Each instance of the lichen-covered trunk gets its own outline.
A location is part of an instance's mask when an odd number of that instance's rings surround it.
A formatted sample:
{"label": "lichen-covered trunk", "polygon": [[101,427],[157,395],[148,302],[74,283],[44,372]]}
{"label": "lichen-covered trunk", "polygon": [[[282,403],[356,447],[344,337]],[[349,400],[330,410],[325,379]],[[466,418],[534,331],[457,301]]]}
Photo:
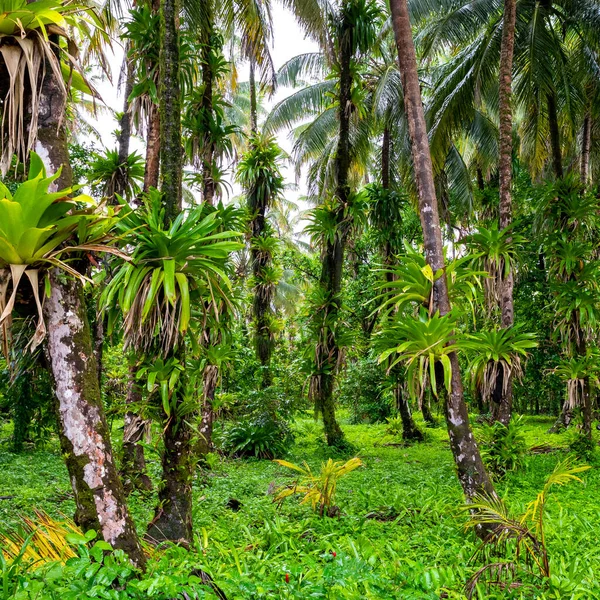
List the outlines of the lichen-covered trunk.
{"label": "lichen-covered trunk", "polygon": [[562,179],[564,174],[562,160],[562,152],[560,142],[560,130],[558,117],[556,93],[553,91],[546,94],[549,127],[551,155],[553,168],[556,179]]}
{"label": "lichen-covered trunk", "polygon": [[[512,130],[513,126],[512,105],[512,78],[517,4],[515,0],[504,0],[504,12],[501,49],[499,85],[499,114],[500,118],[499,135],[499,229],[504,229],[512,225],[512,155],[513,149]],[[513,299],[514,277],[512,267],[510,272],[502,278],[500,289],[500,301],[501,323],[503,328],[508,329],[514,325],[514,310]],[[510,421],[512,410],[513,386],[512,376],[509,381],[499,389],[503,390],[499,403],[494,405],[493,418],[506,425]],[[503,368],[498,371],[503,373]]]}
{"label": "lichen-covered trunk", "polygon": [[199,432],[200,434],[197,446],[197,455],[198,459],[205,457],[213,448],[213,440],[212,440],[214,420],[215,416],[213,408],[213,404],[219,375],[219,367],[216,365],[208,365],[203,374],[203,403],[201,415],[201,420]]}
{"label": "lichen-covered trunk", "polygon": [[[443,245],[430,150],[422,102],[415,50],[412,35],[407,0],[390,0],[393,31],[395,35],[404,94],[404,101],[409,131],[418,196],[426,259],[434,272],[444,269]],[[449,356],[452,368],[451,388],[447,400],[445,410],[451,448],[462,487],[468,499],[479,493],[495,494],[494,489],[484,466],[469,424],[469,418],[464,398],[458,355],[453,353]],[[447,314],[450,309],[446,277],[442,276],[434,284],[434,301],[441,315]]]}
{"label": "lichen-covered trunk", "polygon": [[[101,396],[82,284],[79,280],[53,269],[50,273],[50,297],[46,299],[43,310],[48,332],[47,354],[49,367],[54,381],[60,442],[75,496],[77,509],[76,518],[83,529],[96,528],[105,540],[114,547],[125,551],[134,563],[143,569],[145,560],[135,528],[129,515],[122,486],[117,473]],[[54,78],[52,71],[48,66],[42,86],[36,150],[44,162],[48,173],[56,173],[62,165],[61,175],[52,185],[53,191],[72,186],[72,172],[69,161],[66,130],[64,126],[64,94]]]}
{"label": "lichen-covered trunk", "polygon": [[56,399],[61,438],[61,448],[66,461],[77,505],[76,520],[83,530],[96,529],[113,548],[123,549],[137,566],[144,567],[145,561],[134,526],[128,512],[124,493],[116,468],[98,382],[81,282],[56,271],[50,273],[51,293],[44,306],[44,314],[48,330],[48,357],[55,384]]}
{"label": "lichen-covered trunk", "polygon": [[148,491],[152,489],[152,483],[146,472],[146,465],[144,448],[140,443],[144,438],[149,423],[140,417],[137,411],[142,399],[142,395],[140,385],[136,378],[137,364],[135,357],[130,357],[130,362],[128,370],[127,395],[126,399],[127,411],[124,416],[123,453],[120,472],[126,494],[136,489]]}

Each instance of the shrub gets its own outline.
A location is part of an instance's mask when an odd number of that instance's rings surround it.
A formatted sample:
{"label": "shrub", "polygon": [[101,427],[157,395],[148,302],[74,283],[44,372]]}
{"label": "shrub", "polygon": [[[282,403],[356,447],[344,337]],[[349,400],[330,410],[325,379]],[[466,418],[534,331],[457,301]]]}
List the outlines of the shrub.
{"label": "shrub", "polygon": [[594,441],[578,431],[571,437],[569,444],[569,449],[575,456],[579,460],[590,462],[593,460],[596,453],[596,445]]}
{"label": "shrub", "polygon": [[508,427],[498,421],[491,424],[483,424],[480,431],[480,444],[482,457],[486,466],[492,475],[501,478],[508,472],[517,470],[523,466],[527,447],[524,437],[520,429],[520,418],[511,420]]}
{"label": "shrub", "polygon": [[351,422],[355,424],[360,423],[375,423],[384,422],[391,415],[393,407],[392,399],[387,386],[387,379],[384,372],[375,359],[369,358],[362,358],[348,365],[340,385],[340,403],[351,410]]}
{"label": "shrub", "polygon": [[292,432],[285,421],[271,418],[267,413],[257,417],[243,420],[226,426],[220,437],[221,449],[231,455],[237,457],[254,457],[268,459],[283,455],[293,440]]}

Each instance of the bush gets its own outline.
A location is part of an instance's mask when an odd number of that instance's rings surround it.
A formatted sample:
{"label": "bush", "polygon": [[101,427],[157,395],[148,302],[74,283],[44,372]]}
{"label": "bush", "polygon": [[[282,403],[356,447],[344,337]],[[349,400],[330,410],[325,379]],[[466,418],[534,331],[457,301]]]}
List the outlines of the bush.
{"label": "bush", "polygon": [[216,436],[220,444],[221,450],[233,456],[240,457],[253,457],[271,459],[284,454],[293,441],[293,434],[289,426],[288,422],[292,415],[293,409],[290,403],[277,388],[272,387],[264,390],[256,390],[248,394],[245,403],[237,402],[231,409],[234,422],[225,423],[221,432]]}
{"label": "bush", "polygon": [[348,365],[340,385],[340,403],[350,409],[352,424],[363,423],[377,423],[384,422],[392,414],[393,406],[392,399],[388,389],[386,376],[382,369],[374,358],[362,358]]}
{"label": "bush", "polygon": [[578,431],[570,438],[569,447],[570,451],[575,455],[577,459],[586,462],[590,462],[594,459],[596,452],[596,443],[580,432]]}
{"label": "bush", "polygon": [[226,426],[220,437],[221,449],[231,455],[237,457],[255,457],[265,459],[270,459],[284,455],[293,440],[292,433],[285,421],[272,419],[267,414],[252,419],[248,419]]}
{"label": "bush", "polygon": [[480,447],[483,460],[487,468],[492,475],[501,478],[509,472],[517,470],[523,466],[527,447],[524,436],[520,429],[520,418],[511,420],[508,426],[498,422],[483,425],[480,430]]}

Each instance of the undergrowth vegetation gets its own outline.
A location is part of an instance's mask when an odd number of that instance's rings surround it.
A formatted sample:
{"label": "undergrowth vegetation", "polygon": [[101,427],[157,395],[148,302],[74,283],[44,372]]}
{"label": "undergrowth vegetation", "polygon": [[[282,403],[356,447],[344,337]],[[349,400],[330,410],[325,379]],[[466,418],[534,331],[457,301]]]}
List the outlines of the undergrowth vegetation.
{"label": "undergrowth vegetation", "polygon": [[[465,598],[466,584],[487,562],[477,554],[480,543],[474,534],[463,529],[469,517],[461,509],[464,499],[456,478],[446,432],[441,428],[429,429],[426,442],[406,447],[388,444],[388,425],[343,425],[364,466],[338,481],[335,503],[340,508],[337,518],[322,518],[307,504],[290,497],[281,506],[275,501],[278,488],[295,484],[298,473],[270,461],[210,455],[210,468],[198,469],[194,482],[196,539],[192,553],[176,548],[152,551],[147,574],[139,581],[121,552],[106,555],[100,542],[74,546],[78,556],[63,566],[55,562],[25,571],[25,557],[16,566],[3,563],[6,586],[2,598],[170,598],[220,598],[204,572],[228,598],[420,599]],[[509,588],[488,587],[483,580],[473,588],[473,599],[533,598],[550,599],[600,598],[597,582],[600,551],[596,542],[600,531],[597,516],[600,505],[592,491],[600,482],[596,468],[582,474],[584,483],[556,488],[545,508],[544,530],[551,578],[542,581],[524,572],[520,586]],[[3,427],[0,465],[3,475],[0,493],[11,498],[0,500],[0,524],[3,532],[22,530],[21,515],[32,515],[34,509],[43,510],[56,519],[72,514],[74,505],[66,473],[56,443],[18,455],[8,452],[10,429]],[[540,445],[551,419],[525,416],[514,424],[525,450],[515,462],[511,457],[497,486],[510,514],[523,515],[559,462],[569,455],[572,433],[553,437],[554,450]],[[315,475],[330,457],[341,465],[348,459],[332,455],[321,439],[322,429],[309,417],[299,417],[293,426],[297,438],[285,459],[298,465],[306,461]],[[151,515],[145,492],[134,492],[129,503],[137,523],[147,522]],[[160,472],[158,448],[146,446],[149,471],[155,480]]]}

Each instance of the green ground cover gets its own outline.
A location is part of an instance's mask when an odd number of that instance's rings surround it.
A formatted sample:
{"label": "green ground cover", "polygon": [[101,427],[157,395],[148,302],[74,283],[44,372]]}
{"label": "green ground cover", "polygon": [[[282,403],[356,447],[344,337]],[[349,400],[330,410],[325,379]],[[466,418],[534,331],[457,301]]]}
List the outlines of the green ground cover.
{"label": "green ground cover", "polygon": [[[272,488],[293,481],[292,472],[269,461],[215,458],[211,471],[199,471],[195,483],[194,523],[197,543],[192,554],[174,548],[152,561],[147,579],[155,584],[143,597],[158,596],[173,585],[175,593],[192,568],[200,567],[210,573],[229,599],[289,598],[370,599],[410,599],[461,598],[464,584],[482,563],[470,560],[478,545],[473,533],[465,532],[461,490],[456,477],[444,427],[427,430],[427,442],[409,447],[396,446],[398,440],[387,434],[385,425],[347,425],[343,427],[365,465],[340,482],[336,502],[342,511],[338,518],[320,518],[292,497],[279,508],[273,502]],[[600,477],[598,469],[593,468],[583,475],[584,482],[555,489],[548,505],[546,528],[552,575],[550,583],[533,592],[530,588],[496,591],[481,590],[479,598],[600,598],[600,544],[600,500],[596,492]],[[74,507],[64,462],[52,441],[45,448],[18,454],[0,450],[0,496],[15,496],[0,502],[0,527],[5,530],[17,527],[21,516],[40,508],[53,516],[70,515]],[[498,482],[498,491],[517,515],[537,494],[564,451],[527,455],[524,468]],[[317,467],[331,452],[320,440],[322,430],[307,417],[295,421],[296,441],[287,459]],[[545,433],[551,423],[550,419],[525,417],[521,426],[529,446],[544,444],[567,448],[570,433],[548,437]],[[135,493],[131,500],[133,514],[140,527],[151,519],[154,496]],[[153,476],[159,475],[158,453],[147,452]],[[129,597],[104,595],[86,590],[90,597]],[[63,582],[60,595],[65,600],[68,585]],[[208,590],[205,598],[216,597]]]}

